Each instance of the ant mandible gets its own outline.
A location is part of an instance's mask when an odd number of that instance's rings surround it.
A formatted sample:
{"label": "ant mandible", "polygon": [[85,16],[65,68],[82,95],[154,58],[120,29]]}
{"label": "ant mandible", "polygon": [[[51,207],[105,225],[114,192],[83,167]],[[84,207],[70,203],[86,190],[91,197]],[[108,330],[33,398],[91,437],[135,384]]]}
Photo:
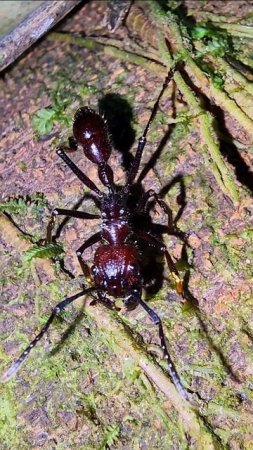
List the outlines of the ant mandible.
{"label": "ant mandible", "polygon": [[133,218],[146,211],[150,199],[158,203],[168,217],[168,223],[171,228],[171,216],[169,206],[152,190],[148,190],[141,198],[134,211],[130,211],[127,205],[135,179],[137,175],[146,141],[146,136],[157,111],[161,97],[173,76],[173,69],[168,74],[156,102],[153,107],[150,117],[143,134],[139,140],[137,150],[133,160],[124,186],[115,186],[113,178],[113,171],[107,162],[111,154],[112,148],[105,120],[95,111],[87,107],[80,108],[75,115],[73,125],[73,133],[76,144],[81,146],[86,157],[97,166],[99,179],[108,190],[108,194],[103,192],[74,164],[61,147],[57,149],[57,153],[85,186],[95,193],[100,205],[100,215],[85,212],[54,208],[47,230],[47,243],[52,241],[52,231],[56,216],[60,215],[88,220],[101,218],[101,230],[93,235],[83,243],[77,251],[77,257],[85,277],[89,276],[89,270],[82,256],[86,249],[102,240],[104,243],[97,247],[94,257],[94,264],[91,269],[94,286],[84,289],[80,292],[61,301],[53,310],[45,325],[16,361],[12,364],[3,377],[3,381],[7,381],[15,374],[30,352],[47,331],[57,314],[70,304],[81,296],[96,292],[100,302],[111,308],[115,308],[115,298],[122,297],[123,303],[127,309],[132,309],[140,304],[150,317],[153,323],[159,326],[159,335],[163,353],[168,365],[168,371],[177,389],[183,398],[189,399],[188,393],[183,386],[167,349],[161,318],[142,299],[142,279],[140,267],[141,256],[136,243],[141,241],[147,246],[157,250],[164,255],[171,273],[176,283],[177,292],[183,294],[182,284],[176,267],[163,242],[149,232],[133,229]]}

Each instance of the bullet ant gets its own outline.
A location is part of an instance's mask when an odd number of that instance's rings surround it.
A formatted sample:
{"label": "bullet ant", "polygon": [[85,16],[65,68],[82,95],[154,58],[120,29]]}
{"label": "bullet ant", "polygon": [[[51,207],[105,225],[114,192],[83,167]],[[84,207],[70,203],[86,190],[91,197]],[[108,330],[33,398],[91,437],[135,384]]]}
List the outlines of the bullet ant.
{"label": "bullet ant", "polygon": [[[124,306],[128,309],[133,309],[138,305],[144,308],[154,324],[158,325],[161,345],[164,357],[167,362],[168,371],[177,389],[183,398],[188,399],[188,393],[183,386],[167,349],[165,337],[161,320],[157,314],[142,299],[141,255],[138,246],[139,242],[165,256],[166,261],[176,285],[177,292],[183,295],[183,287],[176,267],[164,243],[155,236],[152,231],[136,230],[134,224],[140,215],[147,212],[148,203],[152,200],[160,206],[168,218],[168,228],[171,228],[171,213],[169,207],[152,189],[143,194],[136,206],[130,210],[128,203],[139,168],[149,128],[157,112],[160,100],[173,75],[173,69],[168,74],[161,91],[153,107],[150,117],[143,134],[139,140],[137,150],[127,175],[125,186],[118,186],[114,184],[114,174],[108,162],[112,149],[106,122],[98,113],[87,107],[80,108],[75,115],[73,125],[73,134],[76,146],[81,146],[86,157],[97,166],[98,174],[101,183],[108,189],[108,193],[102,192],[91,179],[74,164],[61,147],[57,149],[57,153],[83,184],[96,194],[99,205],[100,215],[86,212],[54,208],[47,230],[47,243],[52,241],[52,232],[56,217],[62,215],[86,220],[101,219],[101,230],[94,234],[81,245],[76,254],[85,277],[91,277],[94,286],[84,289],[78,293],[61,301],[53,310],[45,325],[16,361],[11,366],[3,376],[3,381],[9,380],[17,371],[34,347],[48,330],[56,315],[79,297],[96,292],[98,301],[110,308],[115,308],[115,298],[122,297]],[[84,251],[101,240],[104,242],[96,248],[91,274],[82,256]]]}

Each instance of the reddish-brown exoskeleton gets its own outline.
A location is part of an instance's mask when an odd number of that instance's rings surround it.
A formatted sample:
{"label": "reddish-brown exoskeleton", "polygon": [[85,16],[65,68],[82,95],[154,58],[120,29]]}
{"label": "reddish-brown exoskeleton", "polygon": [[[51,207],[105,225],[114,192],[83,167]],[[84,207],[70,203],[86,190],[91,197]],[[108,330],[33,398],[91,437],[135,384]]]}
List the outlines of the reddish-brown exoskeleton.
{"label": "reddish-brown exoskeleton", "polygon": [[170,223],[170,210],[164,201],[152,190],[147,191],[142,197],[134,209],[130,211],[127,204],[139,168],[148,130],[157,110],[161,96],[172,77],[172,70],[168,75],[161,92],[153,108],[150,118],[142,136],[139,140],[138,147],[131,166],[128,172],[125,186],[115,186],[113,178],[113,172],[108,163],[112,149],[107,127],[105,120],[95,111],[86,107],[79,109],[75,116],[73,126],[73,133],[76,144],[82,147],[86,157],[96,165],[101,183],[108,189],[107,193],[102,192],[71,160],[62,148],[57,149],[57,153],[81,181],[85,185],[96,194],[100,207],[100,215],[79,211],[60,209],[54,209],[47,231],[47,242],[51,241],[52,230],[56,215],[61,215],[88,220],[101,218],[101,230],[85,241],[77,251],[77,256],[85,276],[89,274],[88,268],[82,256],[84,251],[89,247],[101,241],[104,242],[97,247],[94,257],[94,263],[91,269],[93,287],[85,289],[75,295],[65,299],[54,308],[46,324],[35,338],[4,375],[5,382],[16,372],[31,350],[47,331],[55,316],[68,305],[81,296],[93,292],[97,292],[98,300],[111,308],[115,308],[115,298],[122,297],[124,305],[129,309],[133,309],[139,304],[144,308],[154,323],[158,325],[161,344],[165,358],[168,364],[168,371],[176,387],[183,397],[187,398],[188,394],[182,384],[167,349],[162,323],[159,317],[142,299],[141,255],[136,244],[141,241],[147,246],[156,249],[165,256],[169,268],[176,282],[177,291],[182,294],[182,286],[177,269],[163,242],[159,240],[150,232],[143,230],[136,230],[133,224],[135,217],[146,212],[147,204],[151,199],[158,203],[168,216],[168,223]]}

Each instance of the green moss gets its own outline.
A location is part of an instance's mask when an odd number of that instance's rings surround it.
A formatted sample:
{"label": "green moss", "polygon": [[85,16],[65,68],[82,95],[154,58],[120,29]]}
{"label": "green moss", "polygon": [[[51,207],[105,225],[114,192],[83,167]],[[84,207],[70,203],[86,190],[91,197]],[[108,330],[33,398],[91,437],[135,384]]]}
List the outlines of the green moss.
{"label": "green moss", "polygon": [[18,164],[18,166],[22,172],[26,172],[27,168],[27,166],[25,162],[24,161],[20,161]]}
{"label": "green moss", "polygon": [[81,98],[86,99],[86,98],[91,96],[96,95],[100,92],[96,85],[86,84],[80,84],[80,86],[78,88],[78,92],[81,97]]}
{"label": "green moss", "polygon": [[8,450],[17,448],[21,448],[25,450],[30,448],[21,434],[17,433],[19,426],[17,416],[21,409],[21,405],[17,402],[16,395],[15,391],[13,387],[13,382],[6,387],[1,388],[1,397],[0,420],[0,434],[1,448],[4,450]]}
{"label": "green moss", "polygon": [[120,434],[120,426],[119,424],[115,424],[113,425],[108,425],[104,431],[104,434],[101,445],[99,446],[99,450],[105,450],[109,447],[115,444]]}
{"label": "green moss", "polygon": [[66,114],[66,111],[72,102],[72,97],[73,93],[70,88],[67,88],[71,85],[66,85],[66,80],[64,79],[59,81],[59,76],[58,79],[51,87],[50,92],[51,102],[51,106],[46,108],[39,109],[33,116],[31,121],[35,132],[35,135],[38,139],[42,136],[50,134],[53,128],[56,123],[60,123],[66,127],[70,127],[72,120],[70,116]]}
{"label": "green moss", "polygon": [[45,199],[43,194],[36,193],[29,196],[23,197],[11,198],[5,202],[0,203],[0,211],[7,213],[11,215],[16,214],[21,216],[25,216],[31,214],[37,217],[43,210],[47,203],[46,199]]}
{"label": "green moss", "polygon": [[53,258],[57,257],[59,258],[63,258],[63,247],[61,244],[55,243],[51,243],[44,246],[34,245],[22,255],[22,259],[25,265],[26,264],[30,264],[33,259],[40,258]]}

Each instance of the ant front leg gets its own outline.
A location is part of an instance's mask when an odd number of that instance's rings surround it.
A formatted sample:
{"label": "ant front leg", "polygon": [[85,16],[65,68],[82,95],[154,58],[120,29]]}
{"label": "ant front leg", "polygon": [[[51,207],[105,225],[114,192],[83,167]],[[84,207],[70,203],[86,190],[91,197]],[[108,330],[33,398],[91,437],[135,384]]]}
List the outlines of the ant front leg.
{"label": "ant front leg", "polygon": [[85,262],[82,256],[83,253],[86,249],[95,244],[101,240],[101,232],[97,232],[99,233],[96,233],[86,240],[76,252],[77,257],[82,270],[85,278],[90,282],[91,282],[91,280],[90,271],[88,266]]}
{"label": "ant front leg", "polygon": [[88,219],[96,219],[100,218],[100,216],[95,214],[91,214],[86,212],[63,209],[62,209],[57,208],[52,211],[51,216],[48,223],[47,230],[46,239],[46,243],[48,244],[52,242],[52,233],[55,222],[57,216],[61,215],[73,218]]}
{"label": "ant front leg", "polygon": [[155,311],[150,308],[141,298],[139,302],[148,314],[154,324],[158,325],[159,329],[159,335],[164,357],[167,362],[168,367],[168,371],[171,377],[173,382],[179,393],[184,399],[189,400],[189,395],[188,393],[182,384],[179,376],[173,363],[167,348],[166,343],[164,331],[162,325],[161,319],[160,318]]}
{"label": "ant front leg", "polygon": [[55,317],[70,304],[74,301],[80,297],[89,293],[97,290],[95,287],[91,287],[63,300],[55,306],[49,318],[44,326],[39,333],[31,342],[28,346],[20,356],[10,367],[2,377],[2,382],[6,382],[13,377],[32,350],[41,339],[47,331],[52,323]]}
{"label": "ant front leg", "polygon": [[140,231],[136,232],[136,234],[139,238],[146,242],[149,247],[154,248],[160,252],[165,255],[166,261],[172,276],[174,280],[176,285],[176,289],[177,293],[183,295],[184,293],[183,286],[183,282],[180,278],[180,276],[175,264],[170,255],[164,243],[161,242],[151,235],[146,232]]}
{"label": "ant front leg", "polygon": [[148,203],[151,198],[153,198],[159,205],[163,210],[167,216],[168,220],[167,225],[169,230],[173,230],[173,218],[171,209],[169,207],[165,201],[161,199],[157,193],[151,189],[145,193],[137,206],[136,211],[137,213],[141,213],[143,212],[146,214],[148,211]]}

